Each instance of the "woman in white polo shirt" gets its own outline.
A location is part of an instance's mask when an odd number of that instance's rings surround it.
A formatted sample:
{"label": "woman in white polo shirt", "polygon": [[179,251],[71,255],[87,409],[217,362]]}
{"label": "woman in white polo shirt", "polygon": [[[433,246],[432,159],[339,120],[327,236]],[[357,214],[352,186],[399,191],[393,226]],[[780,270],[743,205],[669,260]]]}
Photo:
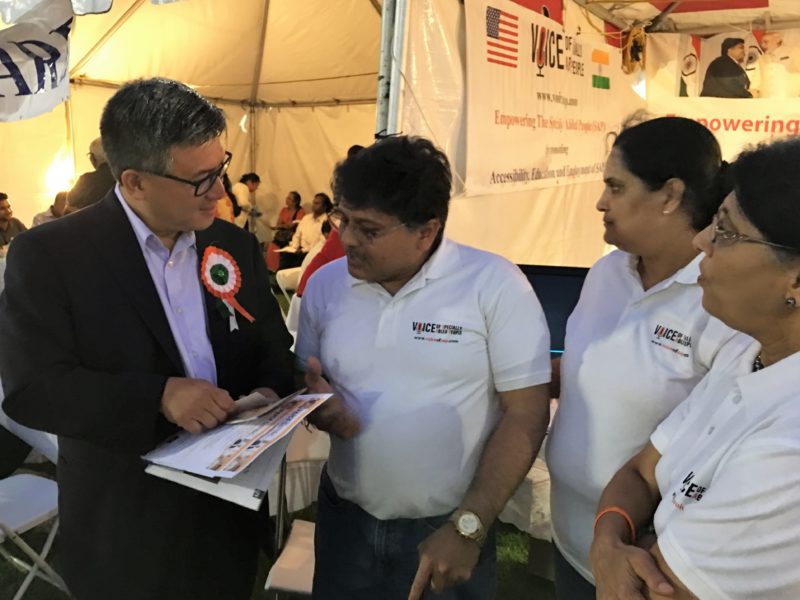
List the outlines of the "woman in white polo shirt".
{"label": "woman in white polo shirt", "polygon": [[737,334],[705,312],[701,305],[701,291],[697,283],[699,256],[692,244],[693,236],[708,225],[724,196],[721,155],[717,141],[708,130],[690,119],[667,117],[647,121],[623,131],[615,142],[604,171],[605,191],[597,203],[605,228],[604,240],[620,248],[596,262],[587,276],[580,299],[567,324],[565,350],[561,363],[560,405],[547,446],[547,461],[551,479],[551,508],[555,549],[556,593],[558,600],[581,600],[595,597],[589,558],[593,520],[602,491],[617,469],[645,445],[652,431],[691,391],[713,364],[719,349]]}
{"label": "woman in white polo shirt", "polygon": [[[694,239],[705,255],[700,265],[704,307],[714,316],[753,337],[749,348],[735,353],[726,347],[708,376],[698,385],[688,399],[655,430],[648,445],[616,474],[601,497],[591,555],[599,599],[630,598],[724,600],[797,600],[800,596],[800,342],[800,141],[794,138],[743,153],[732,166],[734,192],[725,200],[712,225]],[[632,545],[638,525],[653,520],[658,541],[647,551]]]}

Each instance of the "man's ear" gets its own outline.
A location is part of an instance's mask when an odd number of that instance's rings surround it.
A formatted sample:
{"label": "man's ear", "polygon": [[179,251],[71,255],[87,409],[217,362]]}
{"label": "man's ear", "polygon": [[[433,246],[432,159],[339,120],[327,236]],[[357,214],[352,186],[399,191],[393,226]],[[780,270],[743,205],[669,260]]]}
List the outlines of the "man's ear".
{"label": "man's ear", "polygon": [[680,208],[683,201],[684,193],[686,189],[685,183],[680,179],[676,178],[672,178],[666,181],[662,187],[664,194],[662,206],[662,214],[667,215],[677,212]]}
{"label": "man's ear", "polygon": [[137,200],[140,200],[144,198],[144,182],[142,174],[140,172],[133,169],[125,169],[120,175],[119,182],[121,187],[126,191],[127,195]]}
{"label": "man's ear", "polygon": [[427,251],[433,244],[442,228],[442,224],[437,218],[432,218],[419,227],[418,227],[417,232],[419,236],[419,244],[420,249]]}

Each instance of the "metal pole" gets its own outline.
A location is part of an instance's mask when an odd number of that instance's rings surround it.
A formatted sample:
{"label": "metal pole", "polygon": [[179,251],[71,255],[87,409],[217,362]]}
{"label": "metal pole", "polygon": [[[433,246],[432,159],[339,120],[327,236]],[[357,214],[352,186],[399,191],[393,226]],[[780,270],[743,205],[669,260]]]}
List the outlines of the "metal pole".
{"label": "metal pole", "polygon": [[379,65],[376,115],[376,125],[375,129],[376,135],[386,133],[388,127],[389,101],[391,86],[392,60],[392,41],[394,33],[395,5],[396,0],[384,0],[382,9],[381,24],[381,43]]}
{"label": "metal pole", "polygon": [[386,133],[391,134],[398,133],[398,119],[400,102],[401,80],[401,70],[403,58],[405,35],[405,27],[407,8],[407,0],[397,0],[395,8],[395,13],[394,28],[392,48],[392,68],[390,82],[390,91]]}

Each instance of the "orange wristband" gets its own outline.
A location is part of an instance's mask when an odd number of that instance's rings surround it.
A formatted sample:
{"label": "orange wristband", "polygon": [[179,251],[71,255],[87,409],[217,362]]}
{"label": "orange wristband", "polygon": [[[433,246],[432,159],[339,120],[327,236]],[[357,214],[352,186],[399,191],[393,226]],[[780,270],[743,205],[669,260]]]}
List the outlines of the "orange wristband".
{"label": "orange wristband", "polygon": [[617,506],[611,506],[600,511],[595,518],[593,528],[593,533],[596,528],[598,521],[605,515],[611,513],[617,514],[623,517],[627,523],[630,529],[631,538],[629,543],[634,545],[636,538],[636,529],[632,519],[625,510]]}

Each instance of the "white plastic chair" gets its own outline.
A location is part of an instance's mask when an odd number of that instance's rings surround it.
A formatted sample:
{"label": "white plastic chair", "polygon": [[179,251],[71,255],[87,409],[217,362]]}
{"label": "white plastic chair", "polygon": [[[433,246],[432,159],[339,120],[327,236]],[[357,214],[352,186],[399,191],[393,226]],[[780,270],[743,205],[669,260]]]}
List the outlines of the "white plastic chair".
{"label": "white plastic chair", "polygon": [[287,497],[287,486],[291,489],[292,512],[298,510],[311,503],[316,496],[320,476],[330,445],[327,434],[316,430],[309,431],[299,426],[294,434],[281,467],[277,493],[271,492],[270,497],[277,500],[276,537],[276,549],[279,555],[268,574],[264,590],[273,591],[278,599],[280,592],[310,595],[312,590],[314,567],[314,543],[315,523],[294,518],[288,536],[284,541],[285,524],[289,514],[289,501]]}
{"label": "white plastic chair", "polygon": [[[27,574],[12,600],[20,600],[25,593],[35,577],[39,577],[69,595],[66,585],[63,580],[46,561],[58,528],[58,494],[56,481],[30,474],[18,474],[0,480],[0,555],[7,559],[11,564]],[[20,537],[23,533],[50,520],[54,520],[41,551],[37,552]],[[31,560],[30,564],[11,554],[5,546],[6,541],[13,543]]]}

